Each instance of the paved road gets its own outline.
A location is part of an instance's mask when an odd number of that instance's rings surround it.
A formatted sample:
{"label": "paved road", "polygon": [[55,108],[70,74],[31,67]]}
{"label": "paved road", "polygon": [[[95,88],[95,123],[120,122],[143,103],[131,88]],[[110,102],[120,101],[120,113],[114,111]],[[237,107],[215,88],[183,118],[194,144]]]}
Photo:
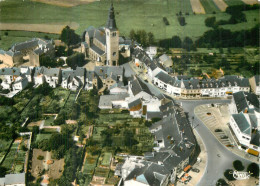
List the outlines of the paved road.
{"label": "paved road", "polygon": [[[246,166],[251,162],[240,157],[234,154],[228,150],[220,143],[203,123],[194,116],[194,108],[199,105],[203,104],[212,103],[228,103],[231,101],[229,100],[193,100],[183,100],[181,101],[176,101],[182,104],[184,111],[189,113],[190,119],[191,121],[193,116],[194,118],[193,124],[195,127],[194,129],[198,132],[202,139],[205,145],[208,157],[206,168],[206,169],[203,176],[197,185],[200,186],[215,186],[216,182],[219,178],[224,177],[223,174],[224,171],[229,168],[232,168],[232,163],[233,161],[238,159],[242,161],[245,166]],[[219,155],[221,157],[218,157],[218,153]]]}

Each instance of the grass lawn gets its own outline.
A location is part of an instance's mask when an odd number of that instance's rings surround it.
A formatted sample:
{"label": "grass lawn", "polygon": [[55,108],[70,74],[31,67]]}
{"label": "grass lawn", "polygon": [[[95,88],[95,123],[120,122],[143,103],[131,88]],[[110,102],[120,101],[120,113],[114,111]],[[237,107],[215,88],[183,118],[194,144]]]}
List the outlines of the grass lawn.
{"label": "grass lawn", "polygon": [[45,120],[44,126],[53,126],[50,124],[53,124],[55,116],[50,115],[52,116],[45,116],[47,115],[43,116]]}
{"label": "grass lawn", "polygon": [[77,95],[76,92],[71,92],[67,101],[68,102],[66,102],[64,107],[68,109],[70,109],[75,101],[76,95]]}
{"label": "grass lawn", "polygon": [[110,165],[110,161],[112,156],[112,153],[106,152],[105,154],[104,152],[103,158],[101,162],[101,165],[108,166]]}
{"label": "grass lawn", "polygon": [[5,140],[0,140],[0,162],[2,162],[2,160],[7,152],[8,149],[12,142],[12,140],[7,141]]}
{"label": "grass lawn", "polygon": [[[190,0],[142,0],[144,1],[136,0],[124,0],[114,2],[117,25],[121,35],[128,36],[131,29],[145,29],[147,32],[152,31],[154,34],[156,39],[161,39],[170,38],[174,35],[178,35],[183,38],[187,36],[194,38],[201,36],[206,31],[210,29],[204,25],[204,19],[210,15],[193,15]],[[0,22],[9,23],[38,23],[53,24],[75,22],[79,24],[79,26],[76,32],[81,35],[83,31],[91,25],[97,27],[104,26],[106,22],[108,14],[108,10],[110,5],[110,1],[102,0],[92,3],[68,8],[66,7],[62,7],[25,0],[22,2],[14,0],[7,0],[0,3],[1,14],[0,18]],[[220,13],[214,4],[209,0],[201,0],[205,8],[208,13],[217,12],[216,17],[226,16],[228,14]],[[187,24],[186,26],[180,26],[177,20],[176,12],[177,13],[181,12],[184,14],[188,12],[190,16],[185,16]],[[170,24],[171,25],[166,26],[163,21],[163,17],[167,18]],[[234,4],[243,2],[240,0],[227,0]],[[14,37],[13,41],[9,41],[5,38],[3,42],[8,41],[8,46],[11,43],[17,42]],[[252,24],[250,23],[245,23],[244,28],[246,28]],[[259,15],[255,12],[255,18]]]}
{"label": "grass lawn", "polygon": [[217,12],[220,12],[219,8],[217,7],[215,3],[211,0],[200,0],[200,1],[204,8],[207,14],[212,14],[214,10],[217,14]]}
{"label": "grass lawn", "polygon": [[64,106],[65,102],[67,99],[70,93],[70,92],[71,91],[60,88],[58,88],[54,90],[54,94],[58,96],[59,98],[59,103],[61,108]]}
{"label": "grass lawn", "polygon": [[48,139],[50,138],[52,134],[38,134],[36,138],[36,142],[38,142],[43,140]]}
{"label": "grass lawn", "polygon": [[96,140],[101,140],[101,132],[107,128],[105,127],[94,127],[93,132],[93,139]]}

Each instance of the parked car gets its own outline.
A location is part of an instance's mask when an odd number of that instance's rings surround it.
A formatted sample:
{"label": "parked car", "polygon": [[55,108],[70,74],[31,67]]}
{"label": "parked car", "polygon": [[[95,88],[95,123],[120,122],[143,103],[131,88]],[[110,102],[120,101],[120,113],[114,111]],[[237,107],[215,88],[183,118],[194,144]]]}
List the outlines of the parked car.
{"label": "parked car", "polygon": [[196,168],[192,168],[191,171],[198,173],[200,172],[200,170]]}
{"label": "parked car", "polygon": [[224,135],[220,136],[221,139],[228,139],[228,136]]}
{"label": "parked car", "polygon": [[215,132],[222,132],[222,129],[215,129]]}

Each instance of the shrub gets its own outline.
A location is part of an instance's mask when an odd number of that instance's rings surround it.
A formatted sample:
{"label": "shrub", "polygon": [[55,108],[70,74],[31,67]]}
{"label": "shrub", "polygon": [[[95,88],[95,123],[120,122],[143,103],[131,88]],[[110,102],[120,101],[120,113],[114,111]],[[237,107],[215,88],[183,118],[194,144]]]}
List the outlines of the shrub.
{"label": "shrub", "polygon": [[250,163],[252,164],[249,164],[247,168],[247,172],[249,172],[253,175],[251,176],[258,178],[259,176],[259,165],[255,163]]}
{"label": "shrub", "polygon": [[240,160],[235,160],[233,163],[233,165],[234,169],[240,171],[244,170],[244,168],[245,168]]}
{"label": "shrub", "polygon": [[229,180],[230,181],[236,180],[235,179],[233,176],[233,170],[231,169],[227,169],[224,173],[225,178]]}
{"label": "shrub", "polygon": [[227,182],[223,179],[222,178],[218,180],[217,179],[216,186],[228,186]]}
{"label": "shrub", "polygon": [[163,21],[166,26],[170,25],[168,19],[165,17],[163,17]]}
{"label": "shrub", "polygon": [[186,24],[185,17],[181,16],[179,16],[178,19],[179,23],[181,26],[185,26]]}
{"label": "shrub", "polygon": [[43,160],[44,158],[45,157],[40,155],[36,158],[39,160]]}

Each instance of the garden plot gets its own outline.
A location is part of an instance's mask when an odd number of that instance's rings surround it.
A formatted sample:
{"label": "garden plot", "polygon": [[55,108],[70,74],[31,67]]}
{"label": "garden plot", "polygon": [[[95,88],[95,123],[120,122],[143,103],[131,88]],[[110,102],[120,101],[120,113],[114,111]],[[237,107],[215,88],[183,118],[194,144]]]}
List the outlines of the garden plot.
{"label": "garden plot", "polygon": [[10,141],[2,140],[1,138],[0,143],[0,163],[1,163],[9,148],[12,143],[12,140],[8,140]]}
{"label": "garden plot", "polygon": [[106,166],[109,167],[110,166],[110,162],[112,157],[112,153],[107,152],[105,153],[104,153],[102,157],[101,164],[102,166]]}

